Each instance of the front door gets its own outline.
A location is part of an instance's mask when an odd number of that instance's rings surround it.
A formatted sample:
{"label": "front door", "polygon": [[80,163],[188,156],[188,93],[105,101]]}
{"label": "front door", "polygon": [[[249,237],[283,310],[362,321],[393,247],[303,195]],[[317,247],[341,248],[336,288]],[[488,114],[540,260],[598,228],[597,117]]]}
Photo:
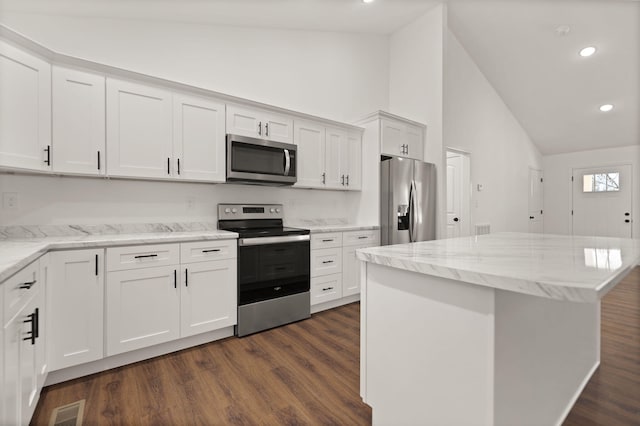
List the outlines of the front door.
{"label": "front door", "polygon": [[573,187],[573,235],[585,235],[632,238],[632,169],[631,165],[618,165],[578,169],[573,169],[572,181]]}

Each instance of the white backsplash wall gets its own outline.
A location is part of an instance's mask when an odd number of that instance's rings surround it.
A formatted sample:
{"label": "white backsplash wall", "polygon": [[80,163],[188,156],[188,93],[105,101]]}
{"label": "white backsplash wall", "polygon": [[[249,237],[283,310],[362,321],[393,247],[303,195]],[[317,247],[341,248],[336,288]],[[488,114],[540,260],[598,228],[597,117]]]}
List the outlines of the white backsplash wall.
{"label": "white backsplash wall", "polygon": [[356,217],[361,195],[357,192],[331,191],[244,185],[210,184],[69,177],[12,175],[0,174],[0,193],[14,192],[18,194],[18,207],[9,209],[0,207],[0,226],[25,225],[100,224],[174,222],[217,222],[217,203],[282,203],[285,207],[285,221],[292,223],[302,219],[346,219],[351,222]]}
{"label": "white backsplash wall", "polygon": [[0,15],[1,22],[50,48],[59,52],[228,94],[340,121],[352,122],[378,109],[386,109],[388,102],[389,38],[381,35],[329,32],[266,29],[173,22],[55,16],[7,12]]}

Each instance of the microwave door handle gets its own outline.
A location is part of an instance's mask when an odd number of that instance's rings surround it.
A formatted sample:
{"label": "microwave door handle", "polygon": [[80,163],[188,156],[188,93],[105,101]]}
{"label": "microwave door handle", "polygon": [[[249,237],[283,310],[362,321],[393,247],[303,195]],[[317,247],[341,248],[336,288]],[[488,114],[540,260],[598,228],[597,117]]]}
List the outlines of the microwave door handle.
{"label": "microwave door handle", "polygon": [[284,149],[285,159],[285,166],[284,175],[287,176],[289,175],[290,167],[290,154],[288,149]]}

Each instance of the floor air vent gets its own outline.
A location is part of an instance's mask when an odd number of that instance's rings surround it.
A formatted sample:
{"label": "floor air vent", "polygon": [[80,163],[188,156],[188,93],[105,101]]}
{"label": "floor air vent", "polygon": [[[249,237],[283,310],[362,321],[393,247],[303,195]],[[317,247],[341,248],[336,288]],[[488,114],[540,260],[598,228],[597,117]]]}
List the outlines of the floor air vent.
{"label": "floor air vent", "polygon": [[489,234],[490,232],[490,224],[486,223],[481,223],[483,224],[475,224],[475,235],[480,235]]}
{"label": "floor air vent", "polygon": [[49,422],[49,426],[82,426],[85,399],[67,405],[55,408],[53,411]]}

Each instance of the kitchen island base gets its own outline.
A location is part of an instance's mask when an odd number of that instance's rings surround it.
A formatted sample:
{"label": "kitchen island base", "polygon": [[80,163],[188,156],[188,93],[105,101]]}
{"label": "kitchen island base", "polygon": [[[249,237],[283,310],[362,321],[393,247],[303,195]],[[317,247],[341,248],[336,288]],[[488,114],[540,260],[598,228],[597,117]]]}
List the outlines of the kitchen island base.
{"label": "kitchen island base", "polygon": [[361,302],[361,397],[372,407],[373,425],[399,424],[412,425],[556,425],[561,424],[599,364],[600,302],[580,303],[550,299],[492,288],[371,263],[363,262]]}

